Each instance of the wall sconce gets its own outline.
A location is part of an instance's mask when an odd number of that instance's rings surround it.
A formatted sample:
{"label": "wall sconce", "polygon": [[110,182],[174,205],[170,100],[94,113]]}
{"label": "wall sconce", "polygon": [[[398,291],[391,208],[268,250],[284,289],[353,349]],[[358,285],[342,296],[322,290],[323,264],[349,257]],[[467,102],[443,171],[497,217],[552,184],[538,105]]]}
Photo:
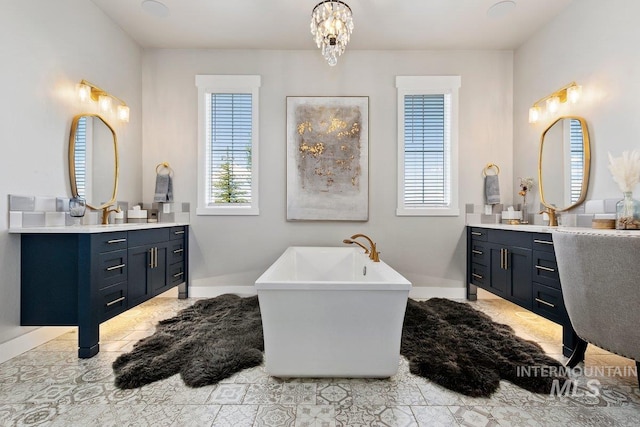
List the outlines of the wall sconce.
{"label": "wall sconce", "polygon": [[130,110],[124,101],[89,82],[83,79],[77,86],[77,92],[81,101],[85,101],[92,100],[98,102],[98,105],[101,112],[111,112],[113,100],[118,102],[116,109],[116,115],[118,119],[123,122],[129,122],[129,116]]}
{"label": "wall sconce", "polygon": [[546,109],[549,113],[555,113],[559,110],[560,104],[568,101],[573,104],[579,100],[582,90],[582,86],[578,85],[574,82],[572,82],[551,94],[546,96],[535,102],[529,110],[529,123],[535,123],[542,117],[542,110],[540,106],[544,101]]}

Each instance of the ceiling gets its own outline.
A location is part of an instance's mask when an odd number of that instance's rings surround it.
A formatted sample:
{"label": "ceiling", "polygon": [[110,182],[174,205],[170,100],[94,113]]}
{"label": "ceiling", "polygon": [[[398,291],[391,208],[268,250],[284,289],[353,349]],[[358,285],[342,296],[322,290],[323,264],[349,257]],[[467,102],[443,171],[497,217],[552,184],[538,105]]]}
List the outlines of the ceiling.
{"label": "ceiling", "polygon": [[[516,3],[514,7],[504,14],[499,7],[493,17],[486,11],[500,0],[344,0],[353,10],[354,31],[347,49],[379,50],[486,49],[515,49],[567,7],[572,0],[512,0],[504,3]],[[168,14],[150,14],[141,7],[142,0],[91,0],[107,15],[144,48],[212,48],[235,49],[316,49],[309,31],[311,11],[320,0],[160,0],[167,8]]]}

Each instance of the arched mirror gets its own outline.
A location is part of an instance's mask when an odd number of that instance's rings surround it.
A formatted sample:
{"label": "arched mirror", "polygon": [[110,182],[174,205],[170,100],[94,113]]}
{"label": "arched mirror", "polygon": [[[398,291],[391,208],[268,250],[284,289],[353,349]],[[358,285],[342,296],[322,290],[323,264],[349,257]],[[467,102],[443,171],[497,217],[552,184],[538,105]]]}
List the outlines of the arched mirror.
{"label": "arched mirror", "polygon": [[69,171],[72,196],[85,198],[88,207],[97,210],[110,206],[115,202],[117,195],[118,175],[119,171],[118,160],[117,138],[114,129],[100,116],[96,114],[83,114],[73,117],[69,140]]}
{"label": "arched mirror", "polygon": [[554,121],[542,134],[540,144],[538,172],[539,176],[539,190],[542,204],[554,211],[566,211],[582,203],[585,199],[589,181],[590,159],[590,149],[589,136],[586,122],[583,118],[574,116],[565,116]]}

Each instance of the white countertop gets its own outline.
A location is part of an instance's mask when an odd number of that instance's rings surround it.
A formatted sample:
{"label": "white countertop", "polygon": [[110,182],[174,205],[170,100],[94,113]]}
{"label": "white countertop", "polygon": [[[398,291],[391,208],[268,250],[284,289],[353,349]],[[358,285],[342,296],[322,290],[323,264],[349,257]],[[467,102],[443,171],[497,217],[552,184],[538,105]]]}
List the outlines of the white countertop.
{"label": "white countertop", "polygon": [[565,227],[561,226],[551,227],[547,225],[538,225],[522,224],[518,225],[500,224],[487,224],[472,223],[466,225],[472,227],[498,229],[516,231],[540,233],[551,233],[555,231],[571,233],[596,234],[599,235],[615,235],[633,237],[640,237],[640,230],[627,230],[605,229],[596,229],[585,227]]}
{"label": "white countertop", "polygon": [[46,227],[26,227],[9,229],[8,232],[14,234],[71,234],[98,233],[139,230],[189,225],[186,223],[123,223],[124,224],[89,225]]}

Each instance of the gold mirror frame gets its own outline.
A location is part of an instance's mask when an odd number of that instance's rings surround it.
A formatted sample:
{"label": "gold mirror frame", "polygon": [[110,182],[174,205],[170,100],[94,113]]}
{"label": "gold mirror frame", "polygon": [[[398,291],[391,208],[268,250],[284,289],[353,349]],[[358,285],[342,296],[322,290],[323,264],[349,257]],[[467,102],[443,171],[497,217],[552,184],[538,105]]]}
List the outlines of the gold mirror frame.
{"label": "gold mirror frame", "polygon": [[[584,202],[588,189],[590,166],[590,143],[588,130],[585,118],[574,116],[562,116],[557,119],[548,126],[541,135],[540,144],[538,166],[538,173],[539,191],[541,202],[549,211],[551,217],[556,212],[566,211],[575,207]],[[559,208],[546,202],[544,197],[542,171],[542,161],[544,142],[545,136],[555,124],[565,119],[571,119],[578,120],[581,125],[583,137],[583,145],[584,161],[582,182],[581,193],[577,201],[566,207]]]}
{"label": "gold mirror frame", "polygon": [[110,200],[99,206],[93,206],[87,202],[86,206],[91,209],[96,210],[101,210],[114,204],[116,200],[119,174],[119,160],[117,142],[117,137],[114,129],[104,118],[97,114],[89,113],[77,115],[73,118],[69,138],[69,173],[72,196],[75,197],[79,197],[76,180],[75,161],[75,147],[76,133],[79,120],[83,117],[92,117],[100,119],[107,127],[110,131],[113,137],[114,157],[115,155],[114,179],[113,192]]}

